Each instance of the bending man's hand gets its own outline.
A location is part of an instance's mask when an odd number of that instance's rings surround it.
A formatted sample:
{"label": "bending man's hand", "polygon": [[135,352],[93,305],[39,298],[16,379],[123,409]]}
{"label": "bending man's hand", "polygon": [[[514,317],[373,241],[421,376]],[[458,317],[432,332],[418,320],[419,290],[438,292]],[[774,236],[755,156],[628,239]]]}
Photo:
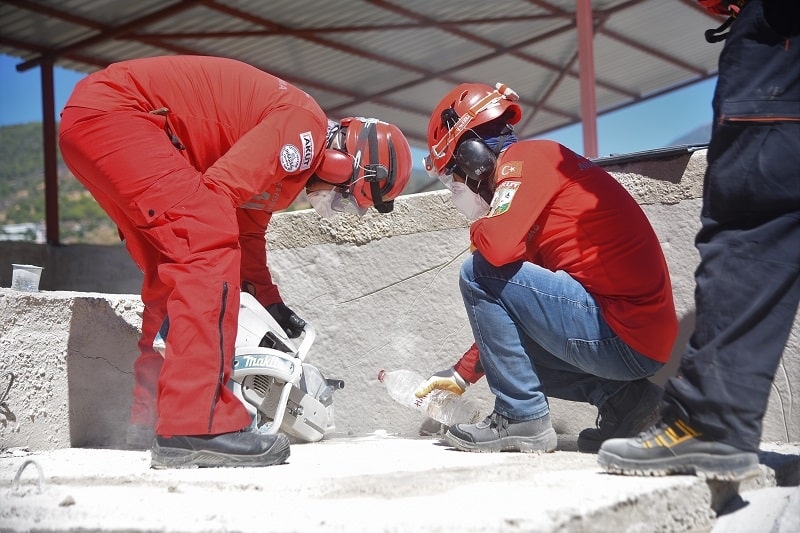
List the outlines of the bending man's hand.
{"label": "bending man's hand", "polygon": [[465,379],[456,372],[454,368],[450,368],[434,374],[415,391],[415,396],[419,398],[423,397],[435,389],[446,390],[450,391],[460,396],[470,384]]}
{"label": "bending man's hand", "polygon": [[284,330],[287,336],[291,338],[299,337],[302,333],[306,324],[304,320],[299,317],[289,308],[282,302],[277,302],[266,307],[266,309]]}

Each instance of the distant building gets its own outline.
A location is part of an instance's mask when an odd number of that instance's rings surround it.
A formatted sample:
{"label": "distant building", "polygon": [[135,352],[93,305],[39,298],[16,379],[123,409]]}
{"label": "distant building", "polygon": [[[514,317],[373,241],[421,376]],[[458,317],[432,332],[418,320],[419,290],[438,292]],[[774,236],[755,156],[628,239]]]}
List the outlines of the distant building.
{"label": "distant building", "polygon": [[46,242],[45,231],[45,222],[32,223],[28,223],[8,224],[0,227],[0,241],[28,241],[40,244]]}

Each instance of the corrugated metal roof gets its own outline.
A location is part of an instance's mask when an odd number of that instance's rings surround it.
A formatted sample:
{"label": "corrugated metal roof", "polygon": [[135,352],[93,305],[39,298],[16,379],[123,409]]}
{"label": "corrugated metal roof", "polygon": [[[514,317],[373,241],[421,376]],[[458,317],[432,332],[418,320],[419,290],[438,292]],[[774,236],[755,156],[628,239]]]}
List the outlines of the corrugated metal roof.
{"label": "corrugated metal roof", "polygon": [[[575,2],[568,0],[351,0],[329,1],[305,0],[141,0],[126,2],[119,0],[0,0],[0,52],[20,58],[21,68],[34,68],[43,60],[76,71],[91,72],[112,62],[138,57],[181,53],[215,55],[237,58],[294,83],[310,93],[333,118],[352,114],[374,116],[399,125],[413,144],[424,148],[429,115],[439,99],[457,83],[503,81],[519,92],[526,115],[516,130],[525,138],[580,121],[581,112]],[[703,31],[721,22],[705,14],[693,0],[594,0],[596,105],[601,114],[716,75],[719,47],[703,41]]]}

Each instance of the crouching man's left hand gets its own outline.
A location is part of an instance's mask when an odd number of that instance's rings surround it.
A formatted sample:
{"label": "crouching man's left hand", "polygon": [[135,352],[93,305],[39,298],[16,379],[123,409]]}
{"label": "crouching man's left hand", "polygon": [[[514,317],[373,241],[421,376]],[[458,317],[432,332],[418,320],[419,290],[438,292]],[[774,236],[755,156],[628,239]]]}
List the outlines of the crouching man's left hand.
{"label": "crouching man's left hand", "polygon": [[415,396],[419,398],[423,397],[435,389],[446,390],[450,391],[460,396],[467,388],[469,384],[453,367],[440,371],[434,374],[415,391]]}

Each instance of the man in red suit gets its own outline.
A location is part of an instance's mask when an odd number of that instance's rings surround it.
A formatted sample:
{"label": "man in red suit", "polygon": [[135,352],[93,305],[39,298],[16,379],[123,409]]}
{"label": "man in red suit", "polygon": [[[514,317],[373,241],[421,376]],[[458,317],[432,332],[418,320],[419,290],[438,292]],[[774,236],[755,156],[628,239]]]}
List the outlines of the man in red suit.
{"label": "man in red suit", "polygon": [[[265,231],[273,212],[286,208],[307,188],[310,203],[324,216],[344,211],[361,214],[370,206],[387,213],[406,184],[411,172],[410,146],[397,127],[374,119],[352,118],[333,123],[308,94],[278,78],[239,61],[214,57],[172,56],[124,61],[88,76],[78,84],[63,110],[59,141],[65,163],[117,225],[131,255],[144,274],[141,296],[145,306],[131,415],[133,433],[156,435],[152,445],[152,465],[157,468],[195,466],[262,466],[283,463],[289,455],[289,442],[284,435],[263,435],[242,431],[251,423],[250,414],[228,387],[237,330],[240,289],[251,293],[292,337],[300,336],[306,323],[284,303],[267,267]],[[164,358],[151,347],[159,329],[167,343]]]}

